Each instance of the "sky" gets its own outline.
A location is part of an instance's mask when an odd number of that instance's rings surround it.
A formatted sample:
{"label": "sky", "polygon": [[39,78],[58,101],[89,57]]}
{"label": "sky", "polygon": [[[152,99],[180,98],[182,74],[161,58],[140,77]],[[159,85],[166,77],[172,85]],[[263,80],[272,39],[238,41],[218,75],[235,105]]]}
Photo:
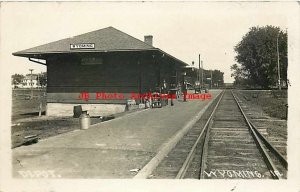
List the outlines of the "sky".
{"label": "sky", "polygon": [[194,60],[196,68],[198,64],[198,57],[199,53],[205,69],[216,69],[224,72],[224,79],[226,83],[234,82],[231,76],[230,66],[235,63],[235,58],[234,46],[241,41],[242,37],[248,32],[250,27],[270,25],[277,26],[284,30],[288,27],[286,15],[287,9],[282,9],[283,3],[279,2],[88,2],[12,2],[1,4],[1,64],[8,66],[6,70],[11,74],[19,73],[24,74],[29,73],[29,69],[34,69],[34,73],[46,71],[46,67],[29,61],[27,58],[13,56],[11,53],[88,32],[112,26],[143,41],[144,35],[153,35],[153,45],[189,64]]}

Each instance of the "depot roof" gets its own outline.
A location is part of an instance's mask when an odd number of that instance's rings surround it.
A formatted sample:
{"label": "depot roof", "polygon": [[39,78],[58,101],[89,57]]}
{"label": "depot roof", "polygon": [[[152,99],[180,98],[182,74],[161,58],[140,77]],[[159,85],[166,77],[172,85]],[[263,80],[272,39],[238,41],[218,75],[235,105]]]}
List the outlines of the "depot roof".
{"label": "depot roof", "polygon": [[180,60],[170,55],[165,52],[146,43],[119,30],[112,27],[108,27],[102,29],[90,32],[69,38],[64,39],[53,42],[24,50],[13,53],[14,56],[19,56],[23,57],[43,59],[47,58],[47,55],[51,54],[79,53],[89,52],[106,52],[129,51],[158,51],[175,60],[184,65],[188,65]]}

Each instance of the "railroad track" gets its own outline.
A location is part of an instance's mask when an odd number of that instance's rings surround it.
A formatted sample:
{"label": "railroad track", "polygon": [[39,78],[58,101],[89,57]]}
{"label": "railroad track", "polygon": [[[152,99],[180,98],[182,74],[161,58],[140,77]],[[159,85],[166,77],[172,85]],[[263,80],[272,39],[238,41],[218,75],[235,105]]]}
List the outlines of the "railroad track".
{"label": "railroad track", "polygon": [[183,138],[163,161],[154,171],[150,178],[173,178],[182,179],[186,178],[203,179],[283,179],[287,177],[287,162],[285,158],[258,130],[247,117],[242,108],[239,100],[232,91],[226,90],[221,95],[214,105],[210,110],[210,116],[204,120],[197,122],[188,134]]}

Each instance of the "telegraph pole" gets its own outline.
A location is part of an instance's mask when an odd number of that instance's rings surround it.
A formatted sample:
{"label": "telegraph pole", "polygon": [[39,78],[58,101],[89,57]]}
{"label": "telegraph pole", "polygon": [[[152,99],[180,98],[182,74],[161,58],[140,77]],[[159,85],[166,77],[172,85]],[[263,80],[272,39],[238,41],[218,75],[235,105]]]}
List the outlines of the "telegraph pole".
{"label": "telegraph pole", "polygon": [[279,34],[281,32],[278,32],[277,39],[277,62],[278,66],[277,64],[278,78],[278,82],[279,90],[281,90],[281,81],[280,72],[280,68],[279,53],[279,44],[278,46]]}
{"label": "telegraph pole", "polygon": [[210,70],[211,74],[211,90],[212,88],[212,70]]}
{"label": "telegraph pole", "polygon": [[202,71],[201,69],[202,74],[201,76],[201,80],[202,90],[204,86],[203,81],[204,76],[203,75],[204,68],[203,67],[203,61],[201,59],[201,65]]}
{"label": "telegraph pole", "polygon": [[200,62],[201,62],[200,57],[200,53],[199,56],[199,65],[198,78],[199,84],[200,82],[200,69],[201,71]]}
{"label": "telegraph pole", "polygon": [[31,99],[33,99],[33,86],[32,75],[32,71],[35,69],[29,69],[30,73],[31,71],[30,78],[31,92]]}
{"label": "telegraph pole", "polygon": [[39,91],[40,86],[39,73],[37,75],[37,87]]}

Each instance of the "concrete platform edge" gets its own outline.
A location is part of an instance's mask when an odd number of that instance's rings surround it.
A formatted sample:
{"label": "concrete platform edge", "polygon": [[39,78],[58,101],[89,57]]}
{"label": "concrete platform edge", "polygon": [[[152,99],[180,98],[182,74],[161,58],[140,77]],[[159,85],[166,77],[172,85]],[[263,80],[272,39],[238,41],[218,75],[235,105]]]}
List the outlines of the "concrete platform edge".
{"label": "concrete platform edge", "polygon": [[193,126],[202,116],[207,109],[213,102],[222,92],[221,92],[213,99],[198,113],[181,129],[171,138],[161,146],[159,151],[158,152],[138,173],[138,174],[133,177],[133,179],[147,179],[148,177],[154,170],[164,158],[176,145],[181,139]]}

